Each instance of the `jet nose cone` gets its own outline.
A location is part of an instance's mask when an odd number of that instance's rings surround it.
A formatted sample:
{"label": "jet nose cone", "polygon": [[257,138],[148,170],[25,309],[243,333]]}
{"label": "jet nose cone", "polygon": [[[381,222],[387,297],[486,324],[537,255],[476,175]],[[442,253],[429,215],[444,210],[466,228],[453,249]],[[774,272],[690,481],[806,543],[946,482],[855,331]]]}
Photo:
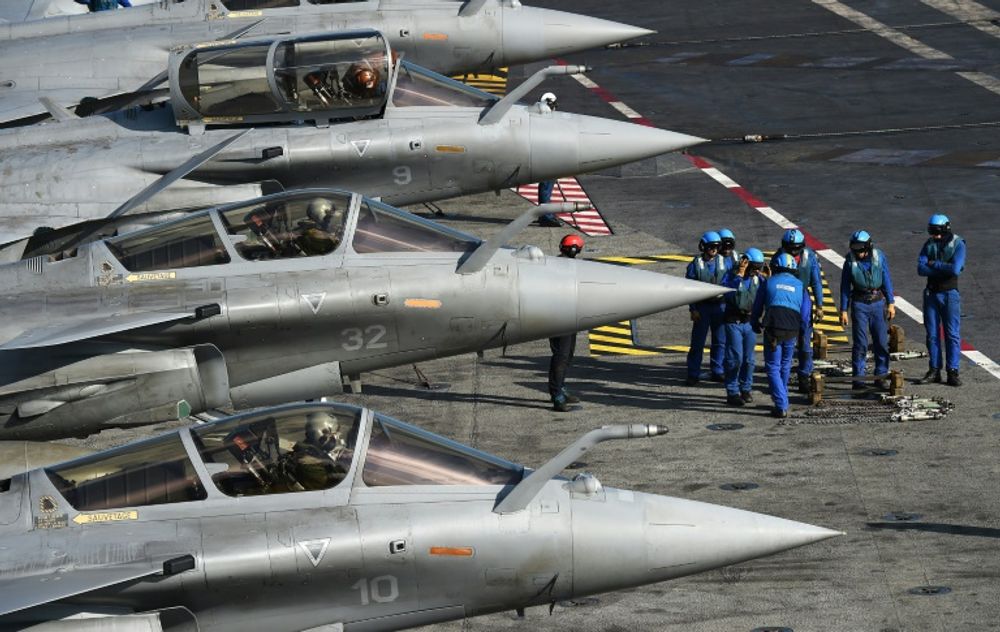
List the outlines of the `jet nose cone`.
{"label": "jet nose cone", "polygon": [[[732,508],[676,498],[605,488],[607,503],[578,502],[573,505],[574,555],[574,594],[583,595],[652,583],[718,568],[817,542],[842,534],[837,531],[799,522]],[[616,545],[613,556],[604,555],[609,533],[614,533]]]}
{"label": "jet nose cone", "polygon": [[579,159],[581,170],[585,172],[623,164],[694,146],[706,142],[707,139],[672,131],[594,117],[580,116],[579,131]]}
{"label": "jet nose cone", "polygon": [[677,132],[595,117],[557,112],[549,114],[535,114],[530,116],[530,176],[536,181],[600,170],[705,143],[706,139]]}
{"label": "jet nose cone", "polygon": [[661,496],[646,496],[646,553],[651,568],[665,568],[679,564],[688,570],[683,574],[703,571],[769,555],[825,540],[843,534],[838,531],[763,514],[727,507]]}
{"label": "jet nose cone", "polygon": [[716,297],[728,290],[719,286],[644,270],[586,261],[578,261],[577,277],[578,281],[577,318],[579,328],[584,329],[603,324],[635,318]]}
{"label": "jet nose cone", "polygon": [[523,63],[585,50],[652,34],[654,31],[617,22],[560,11],[523,6],[504,13],[504,59],[509,64]]}

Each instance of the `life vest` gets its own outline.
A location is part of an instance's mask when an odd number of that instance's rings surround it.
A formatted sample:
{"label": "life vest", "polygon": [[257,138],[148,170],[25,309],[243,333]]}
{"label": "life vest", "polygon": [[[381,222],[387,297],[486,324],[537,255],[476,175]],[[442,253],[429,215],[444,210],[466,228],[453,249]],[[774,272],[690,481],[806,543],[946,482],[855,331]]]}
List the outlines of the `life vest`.
{"label": "life vest", "polygon": [[795,275],[805,288],[810,287],[811,277],[811,272],[812,260],[816,254],[809,248],[807,247],[803,249],[797,264]]}
{"label": "life vest", "polygon": [[743,254],[734,250],[729,256],[719,255],[723,257],[727,270],[731,270],[738,269],[739,265],[740,258]]}
{"label": "life vest", "polygon": [[949,264],[953,261],[959,242],[964,241],[959,235],[953,234],[951,240],[942,248],[936,240],[930,239],[927,243],[927,252],[928,260],[933,261],[941,261]]}
{"label": "life vest", "polygon": [[715,266],[714,271],[709,268],[708,264],[702,256],[696,256],[694,260],[696,279],[703,282],[721,285],[726,271],[726,266],[725,261],[721,255],[716,255],[714,259]]}
{"label": "life vest", "polygon": [[754,274],[751,278],[742,280],[734,293],[731,294],[733,302],[739,311],[745,313],[749,313],[752,309],[756,295],[760,286],[760,277]]}
{"label": "life vest", "polygon": [[847,260],[851,267],[852,282],[854,290],[877,290],[883,287],[883,268],[884,256],[882,252],[878,249],[873,248],[870,255],[871,264],[870,269],[866,270],[861,261],[856,258],[853,252],[848,254]]}

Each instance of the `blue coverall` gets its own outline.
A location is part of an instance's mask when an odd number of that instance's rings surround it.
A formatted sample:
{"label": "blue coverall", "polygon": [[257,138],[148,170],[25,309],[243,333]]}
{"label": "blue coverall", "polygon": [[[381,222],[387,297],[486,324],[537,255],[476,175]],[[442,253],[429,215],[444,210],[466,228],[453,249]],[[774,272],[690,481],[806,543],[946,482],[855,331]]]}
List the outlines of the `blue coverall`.
{"label": "blue coverall", "polygon": [[81,4],[85,4],[91,12],[96,12],[116,9],[119,5],[122,7],[129,8],[132,6],[129,0],[75,0],[76,3]]}
{"label": "blue coverall", "polygon": [[927,286],[923,295],[923,312],[930,369],[940,370],[942,366],[940,334],[942,327],[944,332],[947,370],[958,370],[960,365],[961,349],[960,321],[961,313],[960,295],[957,287],[958,277],[963,270],[966,256],[966,242],[957,235],[951,235],[951,239],[939,244],[933,239],[929,239],[923,247],[918,258],[917,274],[927,278]]}
{"label": "blue coverall", "polygon": [[761,276],[753,275],[746,279],[739,276],[732,268],[723,279],[723,285],[737,290],[726,295],[726,306],[724,315],[725,349],[724,367],[725,371],[725,386],[727,395],[734,396],[752,391],[755,354],[756,336],[749,321],[755,298],[761,283]]}
{"label": "blue coverall", "polygon": [[[710,330],[712,339],[710,350],[710,367],[712,375],[724,379],[725,332],[723,326],[723,316],[726,305],[721,297],[692,304],[689,311],[699,313],[699,318],[693,322],[689,351],[687,355],[687,376],[692,379],[700,379],[701,368],[704,346]],[[686,278],[721,285],[726,270],[723,258],[719,254],[707,260],[702,255],[698,255],[688,264]]]}
{"label": "blue coverall", "polygon": [[[822,313],[824,301],[820,264],[816,252],[806,246],[799,257],[793,256],[798,266],[795,275],[805,287],[811,289],[816,308]],[[813,353],[812,344],[813,324],[811,315],[803,321],[797,344],[798,350],[796,372],[800,380],[809,378],[813,369]],[[785,250],[779,248],[772,259],[772,267],[774,259]]]}
{"label": "blue coverall", "polygon": [[[871,255],[863,259],[856,258],[853,252],[849,253],[842,270],[840,290],[840,311],[846,311],[851,308],[852,344],[852,376],[865,376],[865,362],[869,341],[869,332],[875,361],[874,375],[885,375],[889,369],[888,324],[886,313],[886,302],[894,305],[894,293],[887,259],[881,250],[873,249]],[[873,266],[877,260],[878,265],[873,272]]]}
{"label": "blue coverall", "polygon": [[788,411],[788,385],[797,334],[801,329],[803,322],[811,317],[812,303],[800,280],[788,272],[780,272],[765,280],[756,295],[751,317],[754,332],[764,332],[764,358],[770,393],[775,408],[780,411]]}

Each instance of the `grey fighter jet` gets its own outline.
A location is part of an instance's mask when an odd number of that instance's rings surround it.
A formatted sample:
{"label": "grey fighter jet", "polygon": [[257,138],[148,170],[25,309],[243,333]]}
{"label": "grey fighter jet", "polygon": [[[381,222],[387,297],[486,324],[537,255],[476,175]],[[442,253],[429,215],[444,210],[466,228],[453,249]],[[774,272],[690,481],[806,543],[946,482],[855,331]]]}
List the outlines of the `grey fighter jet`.
{"label": "grey fighter jet", "polygon": [[506,242],[535,218],[554,209],[546,205],[530,209],[486,242],[356,194],[324,190],[302,190],[186,215],[179,220],[74,247],[61,241],[56,256],[36,256],[0,268],[0,439],[40,439],[85,435],[109,426],[152,423],[220,407],[246,408],[329,395],[342,390],[343,376],[357,382],[362,372],[549,337],[653,313],[719,295],[719,286],[596,262],[544,256],[537,247],[505,248]]}
{"label": "grey fighter jet", "polygon": [[[502,99],[395,58],[383,36],[373,31],[358,32],[209,44],[175,50],[170,61],[170,102],[147,109],[135,107],[104,116],[77,118],[64,111],[57,122],[0,131],[0,217],[5,221],[0,239],[28,236],[40,222],[52,227],[117,214],[200,207],[246,199],[277,190],[308,186],[333,186],[351,189],[397,204],[435,200],[602,169],[698,144],[705,140],[679,133],[515,103],[549,75],[577,72],[577,66],[544,69]],[[127,209],[119,207],[132,197]]]}
{"label": "grey fighter jet", "polygon": [[716,505],[602,486],[595,476],[581,473],[570,481],[557,475],[583,452],[604,440],[645,438],[665,433],[666,428],[645,425],[609,426],[588,433],[534,471],[368,410],[347,405],[297,405],[252,412],[0,480],[0,569],[0,629],[57,632],[185,630],[208,632],[267,630],[271,632],[393,630],[538,605],[690,575],[824,540],[841,533],[812,525]]}
{"label": "grey fighter jet", "polygon": [[[332,3],[313,0],[164,0],[154,4],[98,14],[52,18],[0,26],[0,123],[46,113],[38,98],[43,97],[65,107],[76,107],[82,99],[105,98],[145,89],[165,68],[169,51],[177,46],[244,36],[284,35],[372,28],[380,30],[407,59],[444,74],[488,71],[509,65],[542,60],[648,34],[649,30],[566,12],[522,6],[518,0],[422,0],[418,2],[383,0]],[[0,15],[31,17],[42,12],[40,7],[4,6]],[[4,0],[4,5],[18,5],[17,0]]]}

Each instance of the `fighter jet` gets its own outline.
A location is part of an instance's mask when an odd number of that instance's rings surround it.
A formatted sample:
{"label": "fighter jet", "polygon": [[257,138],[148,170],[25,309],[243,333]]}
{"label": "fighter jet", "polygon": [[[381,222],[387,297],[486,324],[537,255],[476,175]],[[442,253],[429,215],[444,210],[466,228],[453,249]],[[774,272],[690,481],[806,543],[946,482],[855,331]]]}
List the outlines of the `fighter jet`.
{"label": "fighter jet", "polygon": [[187,47],[172,53],[169,70],[170,96],[168,103],[79,119],[52,106],[60,121],[0,131],[0,216],[5,222],[4,240],[28,236],[40,222],[52,228],[109,215],[210,206],[303,186],[335,186],[359,191],[399,205],[492,190],[614,166],[701,143],[705,139],[627,123],[549,110],[541,104],[516,104],[547,76],[579,72],[580,67],[558,66],[543,69],[502,99],[398,59],[379,32],[366,31],[285,38],[270,38]]}
{"label": "fighter jet", "polygon": [[733,508],[603,486],[591,473],[568,480],[557,475],[581,454],[603,440],[653,437],[667,430],[653,425],[608,426],[589,432],[535,471],[371,411],[347,405],[297,405],[260,411],[178,431],[102,453],[21,474],[0,482],[0,568],[0,625],[2,629],[62,631],[117,630],[287,631],[316,630],[394,630],[538,605],[672,579],[768,555],[841,535],[837,531]]}
{"label": "fighter jet", "polygon": [[76,246],[60,241],[56,256],[36,256],[0,268],[0,439],[41,439],[86,435],[107,427],[157,422],[217,408],[241,409],[341,393],[344,377],[359,385],[362,372],[540,339],[653,313],[719,295],[720,287],[661,274],[588,261],[546,256],[536,247],[506,248],[508,241],[536,217],[556,209],[548,205],[531,208],[486,242],[357,194],[325,190],[301,190],[185,215],[179,220]]}
{"label": "fighter jet", "polygon": [[[543,60],[644,35],[652,31],[619,23],[559,11],[521,6],[520,0],[423,0],[418,6],[406,1],[378,0],[333,3],[316,0],[164,0],[154,4],[98,14],[58,17],[0,26],[0,123],[45,114],[39,96],[66,107],[76,107],[83,99],[104,98],[145,89],[165,69],[169,51],[177,46],[242,37],[295,34],[373,28],[385,33],[394,48],[411,61],[444,74],[490,71],[504,66]],[[5,0],[0,16],[30,18],[45,14],[45,3]]]}

